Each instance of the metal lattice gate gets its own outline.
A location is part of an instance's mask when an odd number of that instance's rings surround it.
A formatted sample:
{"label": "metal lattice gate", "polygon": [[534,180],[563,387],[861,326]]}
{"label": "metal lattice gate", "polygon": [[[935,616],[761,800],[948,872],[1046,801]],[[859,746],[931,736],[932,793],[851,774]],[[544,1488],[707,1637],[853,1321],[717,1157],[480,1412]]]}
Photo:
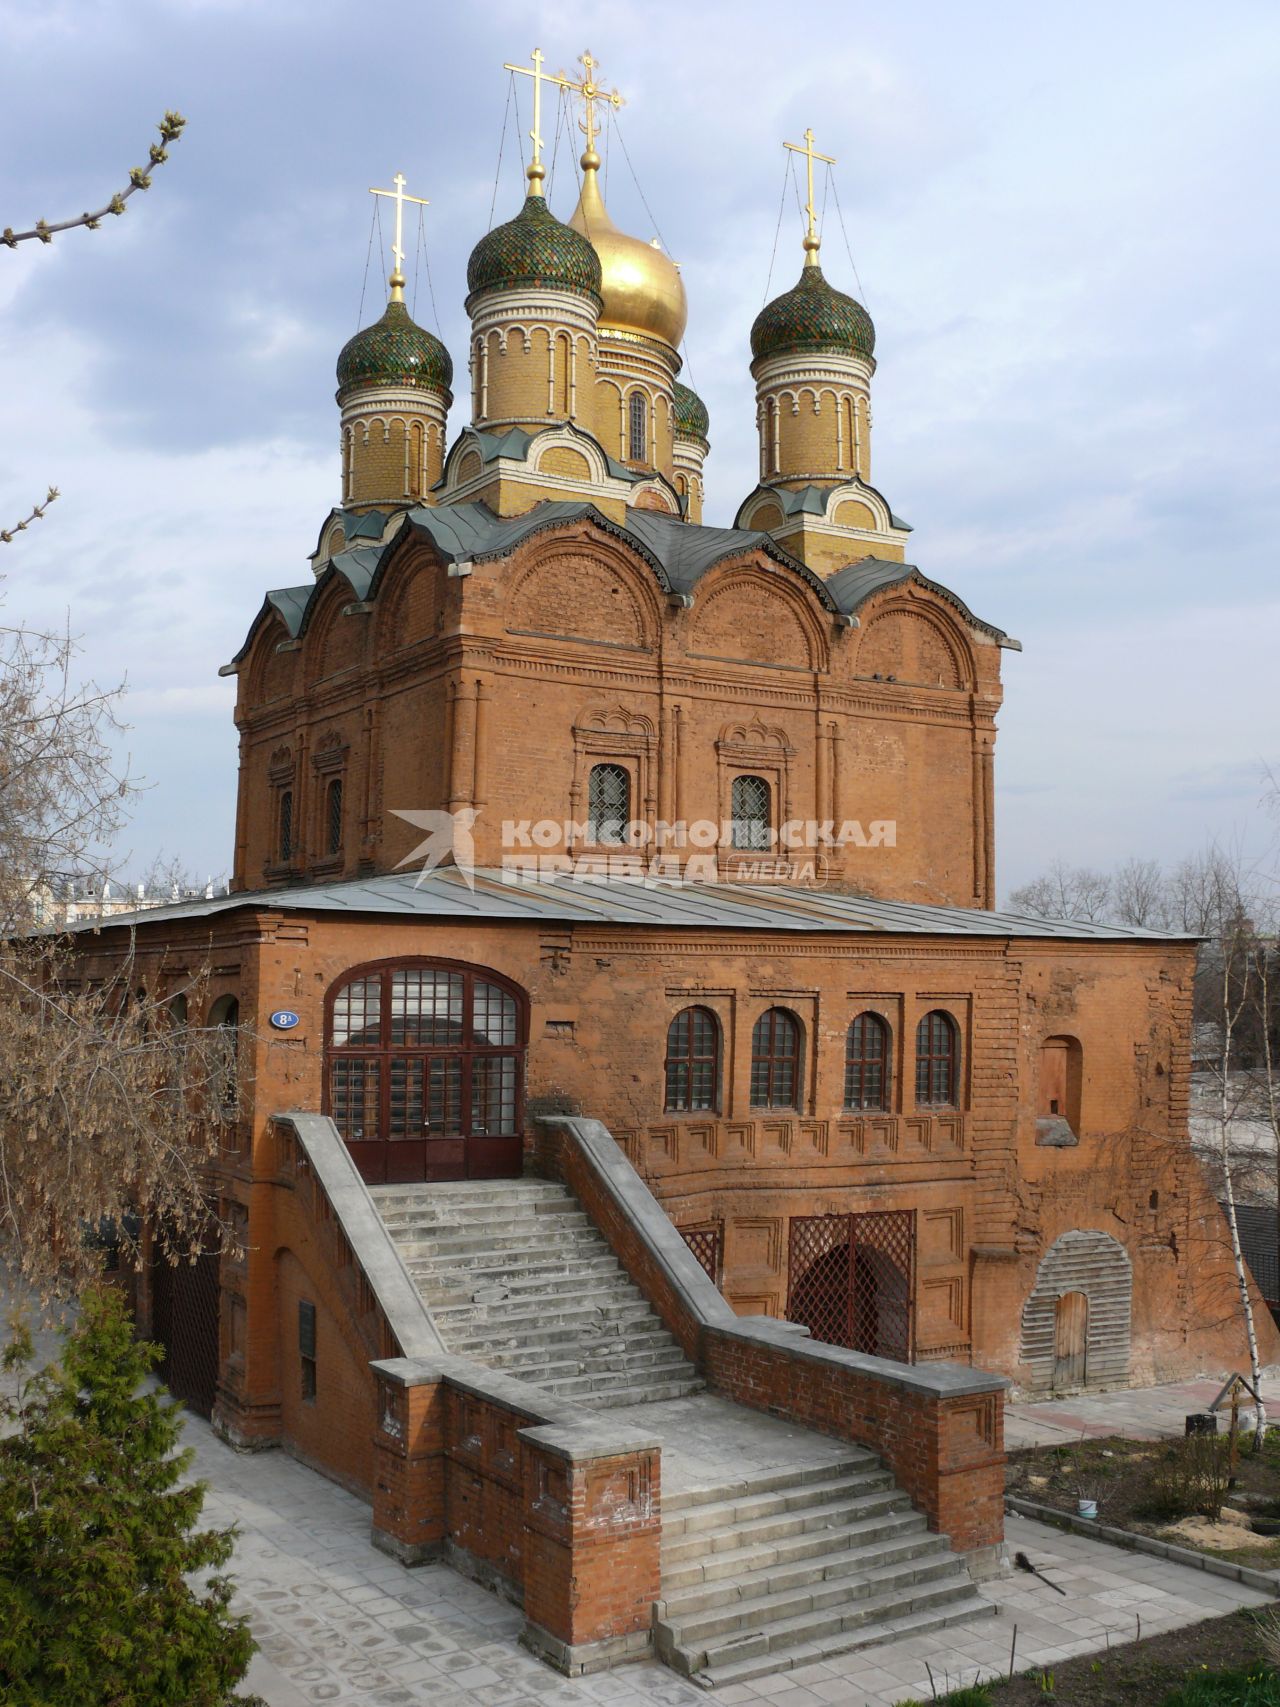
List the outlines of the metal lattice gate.
{"label": "metal lattice gate", "polygon": [[692,1253],[714,1284],[719,1285],[722,1261],[722,1226],[717,1222],[680,1229],[681,1235]]}
{"label": "metal lattice gate", "polygon": [[194,1263],[183,1261],[173,1265],[158,1254],[151,1268],[152,1316],[151,1338],[164,1348],[164,1357],[157,1372],[170,1391],[197,1413],[209,1418],[215,1401],[219,1359],[220,1257],[217,1249],[201,1251]]}
{"label": "metal lattice gate", "polygon": [[790,1222],[788,1319],[805,1324],[815,1340],[902,1362],[913,1362],[916,1228],[914,1210],[901,1210],[791,1218]]}

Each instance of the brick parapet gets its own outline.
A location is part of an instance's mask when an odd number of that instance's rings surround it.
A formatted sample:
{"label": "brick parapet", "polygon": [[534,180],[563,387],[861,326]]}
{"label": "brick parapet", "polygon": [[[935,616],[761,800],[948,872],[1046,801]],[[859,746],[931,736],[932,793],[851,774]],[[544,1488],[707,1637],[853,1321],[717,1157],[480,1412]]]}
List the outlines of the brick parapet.
{"label": "brick parapet", "polygon": [[1000,1376],[943,1361],[912,1367],[813,1342],[798,1325],[735,1315],[605,1127],[598,1121],[551,1115],[540,1118],[537,1155],[541,1167],[568,1183],[629,1273],[716,1392],[736,1401],[878,1451],[932,1528],[948,1535],[957,1550],[974,1551],[997,1547],[1003,1536],[1003,1403],[1007,1382]]}
{"label": "brick parapet", "polygon": [[374,1364],[379,1390],[373,1542],[408,1564],[445,1554],[453,1564],[524,1606],[526,1644],[567,1674],[595,1670],[647,1650],[652,1604],[660,1592],[660,1444],[656,1438],[617,1426],[508,1376],[458,1357],[386,1360]]}

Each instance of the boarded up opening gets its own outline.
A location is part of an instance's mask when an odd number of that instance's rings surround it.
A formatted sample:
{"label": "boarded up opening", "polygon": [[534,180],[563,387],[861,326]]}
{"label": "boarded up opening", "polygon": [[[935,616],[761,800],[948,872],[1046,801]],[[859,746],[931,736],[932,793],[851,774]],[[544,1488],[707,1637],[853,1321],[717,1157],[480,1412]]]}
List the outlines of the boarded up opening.
{"label": "boarded up opening", "polygon": [[1055,1352],[1053,1387],[1055,1391],[1072,1390],[1087,1385],[1087,1345],[1088,1299],[1082,1292],[1070,1292],[1057,1299],[1055,1310]]}

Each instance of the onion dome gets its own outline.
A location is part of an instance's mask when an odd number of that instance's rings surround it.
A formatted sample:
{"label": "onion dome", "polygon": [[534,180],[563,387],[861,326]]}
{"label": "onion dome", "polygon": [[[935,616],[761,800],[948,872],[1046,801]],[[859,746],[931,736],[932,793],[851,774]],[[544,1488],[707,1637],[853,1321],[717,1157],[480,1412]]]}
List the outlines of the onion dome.
{"label": "onion dome", "polygon": [[871,317],[860,303],[830,286],[816,262],[807,258],[797,285],[765,306],[751,328],[751,347],[754,360],[792,351],[803,352],[825,351],[871,359],[874,350],[875,334]]}
{"label": "onion dome", "polygon": [[675,434],[677,438],[689,438],[706,442],[708,438],[709,417],[705,404],[692,389],[677,381],[674,386],[675,422]]}
{"label": "onion dome", "polygon": [[576,231],[556,218],[537,189],[530,191],[518,216],[488,232],[475,247],[468,262],[467,279],[471,297],[483,292],[528,288],[564,291],[599,300],[601,296],[601,267],[594,248]]}
{"label": "onion dome", "polygon": [[380,320],[357,333],[343,346],[337,361],[338,400],[354,390],[377,387],[421,388],[449,394],[453,373],[451,357],[441,341],[412,320],[405,305],[393,289],[393,296]]}
{"label": "onion dome", "polygon": [[598,182],[599,155],[590,147],[581,160],[584,175],[580,199],[568,224],[588,239],[599,259],[602,277],[600,326],[653,337],[677,350],[683,338],[688,314],[686,293],[679,271],[654,238],[652,244],[619,231],[605,209]]}

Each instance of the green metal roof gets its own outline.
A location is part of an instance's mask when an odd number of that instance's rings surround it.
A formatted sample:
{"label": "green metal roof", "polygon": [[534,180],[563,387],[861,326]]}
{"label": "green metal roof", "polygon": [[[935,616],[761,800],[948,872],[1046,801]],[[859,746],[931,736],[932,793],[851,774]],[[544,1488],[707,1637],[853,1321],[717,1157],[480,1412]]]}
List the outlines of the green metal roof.
{"label": "green metal roof", "polygon": [[789,351],[833,351],[873,358],[875,333],[870,316],[860,303],[831,286],[818,266],[805,266],[795,287],[768,303],[756,318],[750,336],[753,361]]}
{"label": "green metal roof", "polygon": [[1002,630],[975,617],[958,596],[922,575],[916,566],[867,557],[824,579],[786,551],[770,534],[757,530],[700,526],[651,510],[629,510],[625,523],[614,522],[592,504],[580,501],[544,501],[522,515],[500,519],[482,502],[417,507],[405,513],[395,534],[389,540],[349,548],[335,555],[313,585],[270,593],[232,665],[242,661],[266,609],[278,610],[293,636],[306,630],[319,597],[335,574],[346,579],[357,602],[375,601],[386,568],[409,534],[424,538],[445,564],[502,559],[534,535],[584,522],[628,546],[649,566],[663,592],[691,595],[701,579],[723,561],[758,551],[806,586],[829,612],[852,616],[874,592],[911,578],[948,601],[971,625],[1016,649]]}
{"label": "green metal roof", "polygon": [[409,387],[435,390],[449,396],[453,373],[451,357],[442,342],[431,333],[413,322],[403,302],[391,301],[379,321],[355,334],[344,346],[339,355],[336,370],[339,400],[359,389],[383,386]]}
{"label": "green metal roof", "polygon": [[709,417],[707,409],[701,398],[689,387],[676,380],[674,387],[675,419],[676,436],[694,438],[705,443],[708,437]]}
{"label": "green metal roof", "polygon": [[595,300],[598,306],[601,300],[601,266],[595,250],[585,237],[553,216],[543,196],[529,193],[518,215],[484,235],[470,255],[467,272],[469,298],[489,291],[528,288],[563,290]]}
{"label": "green metal roof", "polygon": [[1181,934],[992,911],[882,900],[834,890],[774,885],[671,883],[615,876],[575,879],[567,874],[550,874],[529,883],[499,870],[478,869],[472,889],[456,867],[440,867],[428,875],[400,873],[334,883],[230,894],[106,919],[87,919],[69,929],[77,931],[156,926],[243,909],[358,916],[373,914],[426,925],[435,920],[579,924],[697,930],[724,929],[819,937],[848,934],[1007,940],[1017,938],[1109,943],[1183,943],[1197,940]]}

